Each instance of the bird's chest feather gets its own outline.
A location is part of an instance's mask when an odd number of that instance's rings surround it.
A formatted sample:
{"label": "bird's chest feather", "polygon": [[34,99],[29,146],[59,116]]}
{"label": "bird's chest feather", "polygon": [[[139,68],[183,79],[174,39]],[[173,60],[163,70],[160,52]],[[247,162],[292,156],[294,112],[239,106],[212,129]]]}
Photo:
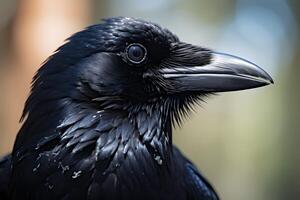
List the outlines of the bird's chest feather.
{"label": "bird's chest feather", "polygon": [[[30,198],[41,199],[131,199],[139,198],[174,199],[169,197],[172,189],[177,186],[170,174],[170,142],[166,133],[162,118],[156,113],[149,113],[140,111],[138,116],[126,116],[126,115],[102,112],[72,116],[62,121],[59,127],[59,134],[41,139],[31,153],[20,162],[19,168],[22,168],[22,163],[27,167],[22,170],[26,175],[22,177],[24,181],[31,177],[25,192]],[[20,185],[21,181],[16,185]]]}

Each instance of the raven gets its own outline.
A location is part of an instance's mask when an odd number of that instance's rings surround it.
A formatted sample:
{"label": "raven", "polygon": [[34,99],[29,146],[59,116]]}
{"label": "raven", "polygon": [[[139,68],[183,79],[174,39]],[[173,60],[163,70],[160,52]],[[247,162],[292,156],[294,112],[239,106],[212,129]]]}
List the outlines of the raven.
{"label": "raven", "polygon": [[33,78],[31,94],[26,102],[22,116],[23,124],[17,136],[12,153],[0,161],[0,191],[1,199],[20,200],[48,199],[67,200],[112,200],[116,199],[131,200],[143,199],[172,200],[215,200],[219,199],[213,188],[197,169],[172,143],[172,127],[181,123],[181,119],[188,114],[193,104],[214,93],[247,89],[263,86],[273,83],[272,78],[263,70],[256,65],[244,59],[186,43],[180,41],[176,35],[154,23],[138,19],[125,17],[107,18],[99,24],[91,26],[73,35],[44,63]]}

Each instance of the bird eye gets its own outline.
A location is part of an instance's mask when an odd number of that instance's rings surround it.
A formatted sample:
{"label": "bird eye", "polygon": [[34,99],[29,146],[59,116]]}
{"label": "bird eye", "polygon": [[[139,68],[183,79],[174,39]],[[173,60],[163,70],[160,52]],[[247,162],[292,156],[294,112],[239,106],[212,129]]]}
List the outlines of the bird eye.
{"label": "bird eye", "polygon": [[131,63],[137,64],[141,63],[146,59],[146,55],[147,53],[146,49],[143,45],[139,44],[132,44],[128,46],[127,49],[126,54],[127,52],[127,57]]}

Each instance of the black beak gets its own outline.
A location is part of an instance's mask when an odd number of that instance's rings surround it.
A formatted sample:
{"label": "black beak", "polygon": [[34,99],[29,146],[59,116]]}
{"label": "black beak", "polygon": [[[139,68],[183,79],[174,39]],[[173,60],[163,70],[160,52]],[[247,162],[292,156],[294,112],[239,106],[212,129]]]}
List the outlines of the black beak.
{"label": "black beak", "polygon": [[[173,89],[177,92],[220,92],[242,90],[260,87],[268,85],[273,82],[271,76],[262,69],[253,63],[242,58],[227,54],[209,51],[205,51],[204,54],[209,54],[209,62],[199,65],[195,65],[196,56],[204,56],[203,52],[189,54],[189,56],[185,56],[185,61],[180,64],[176,64],[171,67],[166,67],[160,70],[163,77],[169,81],[173,85]],[[193,64],[188,64],[187,58],[189,58]],[[205,57],[207,60],[207,55]]]}

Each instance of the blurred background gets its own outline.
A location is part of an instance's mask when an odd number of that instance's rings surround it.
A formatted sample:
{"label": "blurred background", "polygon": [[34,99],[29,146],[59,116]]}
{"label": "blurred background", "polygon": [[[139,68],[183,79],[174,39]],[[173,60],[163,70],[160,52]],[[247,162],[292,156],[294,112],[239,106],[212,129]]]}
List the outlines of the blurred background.
{"label": "blurred background", "polygon": [[129,16],[147,19],[158,23],[176,33],[182,40],[246,58],[262,67],[271,74],[275,81],[275,85],[257,89],[231,93],[224,93],[206,100],[208,103],[198,107],[188,120],[184,122],[182,127],[176,129],[174,134],[176,143],[186,155],[190,157],[215,187],[223,200],[265,200],[300,199],[300,88],[300,47],[299,43],[300,9],[300,0],[225,0],[221,1],[191,0],[112,0],[12,0],[8,1],[0,0],[0,7],[0,155],[10,152],[17,132],[20,126],[19,121],[25,100],[29,92],[31,78],[44,60],[71,34],[91,24],[100,22],[101,18],[113,16]]}

